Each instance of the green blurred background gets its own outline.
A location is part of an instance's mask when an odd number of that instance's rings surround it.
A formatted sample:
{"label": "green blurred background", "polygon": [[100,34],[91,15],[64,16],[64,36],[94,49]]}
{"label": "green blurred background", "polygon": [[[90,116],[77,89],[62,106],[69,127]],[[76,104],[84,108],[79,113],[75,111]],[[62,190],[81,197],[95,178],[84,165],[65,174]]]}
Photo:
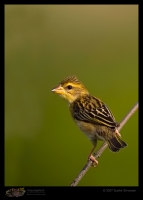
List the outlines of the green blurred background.
{"label": "green blurred background", "polygon": [[[87,157],[92,147],[90,142],[74,123],[69,113],[67,103],[57,95],[53,94],[50,90],[54,87],[64,78],[71,75],[76,75],[85,85],[89,90],[91,94],[96,96],[103,100],[112,111],[117,121],[120,122],[123,118],[138,100],[138,5],[5,5],[5,186],[69,186],[73,180],[80,171],[87,161]],[[138,186],[138,112],[136,112],[121,130],[122,138],[128,143],[128,147],[122,150],[118,153],[113,153],[106,149],[99,160],[99,164],[97,168],[91,168],[80,182],[78,186]],[[103,143],[99,140],[98,147]]]}

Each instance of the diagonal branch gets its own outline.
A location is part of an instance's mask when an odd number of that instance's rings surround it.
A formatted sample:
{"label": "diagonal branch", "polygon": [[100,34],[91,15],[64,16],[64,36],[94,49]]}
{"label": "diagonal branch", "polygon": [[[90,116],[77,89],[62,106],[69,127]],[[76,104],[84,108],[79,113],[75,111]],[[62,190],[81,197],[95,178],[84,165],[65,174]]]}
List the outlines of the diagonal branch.
{"label": "diagonal branch", "polygon": [[[85,174],[88,171],[92,164],[92,161],[89,160],[83,168],[78,175],[71,184],[70,186],[76,186]],[[121,122],[119,127],[118,128],[119,132],[121,129],[126,123],[129,119],[135,112],[138,108],[138,101],[125,117]],[[108,146],[107,142],[104,142],[102,146],[101,144],[101,146],[94,154],[95,159],[99,158],[104,151],[107,147]]]}

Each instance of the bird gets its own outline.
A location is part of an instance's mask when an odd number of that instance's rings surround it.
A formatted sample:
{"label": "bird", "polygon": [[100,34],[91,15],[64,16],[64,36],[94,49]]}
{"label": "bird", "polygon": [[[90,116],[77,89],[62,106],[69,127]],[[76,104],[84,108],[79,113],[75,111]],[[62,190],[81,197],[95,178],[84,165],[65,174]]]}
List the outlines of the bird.
{"label": "bird", "polygon": [[108,147],[112,152],[117,152],[121,149],[127,146],[127,143],[125,142],[121,139],[121,135],[118,130],[119,125],[116,121],[112,113],[109,109],[105,103],[98,98],[94,96],[92,96],[83,84],[78,79],[75,75],[71,75],[64,79],[54,88],[51,91],[57,94],[63,98],[68,102],[71,115],[73,119],[79,128],[87,137],[91,142],[93,146],[88,156],[88,160],[92,160],[93,166],[98,165],[98,161],[94,158],[93,153],[97,145],[97,141],[99,140],[103,141],[107,141]]}

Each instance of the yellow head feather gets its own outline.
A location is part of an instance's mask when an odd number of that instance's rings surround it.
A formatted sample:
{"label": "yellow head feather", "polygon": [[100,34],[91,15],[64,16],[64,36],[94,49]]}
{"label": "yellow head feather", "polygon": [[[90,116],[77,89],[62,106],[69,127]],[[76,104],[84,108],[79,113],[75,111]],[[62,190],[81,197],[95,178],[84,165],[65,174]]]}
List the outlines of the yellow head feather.
{"label": "yellow head feather", "polygon": [[76,76],[70,76],[68,77],[61,81],[61,82],[57,87],[52,90],[54,92],[58,94],[62,97],[67,101],[70,103],[74,102],[77,98],[85,94],[89,94],[87,90],[83,84],[78,80]]}

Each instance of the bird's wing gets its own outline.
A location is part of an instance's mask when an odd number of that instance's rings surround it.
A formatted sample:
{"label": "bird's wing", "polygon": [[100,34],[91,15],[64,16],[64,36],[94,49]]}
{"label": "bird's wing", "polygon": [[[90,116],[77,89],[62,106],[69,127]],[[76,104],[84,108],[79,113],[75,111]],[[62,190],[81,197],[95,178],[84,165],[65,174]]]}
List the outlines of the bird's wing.
{"label": "bird's wing", "polygon": [[74,113],[74,117],[78,120],[85,121],[91,123],[97,124],[100,125],[104,125],[108,127],[113,128],[117,127],[119,125],[116,122],[114,117],[111,112],[105,104],[98,99],[94,97],[91,96],[91,100],[90,101],[86,101],[86,99],[81,101],[80,100],[76,102],[75,103],[73,107]]}

